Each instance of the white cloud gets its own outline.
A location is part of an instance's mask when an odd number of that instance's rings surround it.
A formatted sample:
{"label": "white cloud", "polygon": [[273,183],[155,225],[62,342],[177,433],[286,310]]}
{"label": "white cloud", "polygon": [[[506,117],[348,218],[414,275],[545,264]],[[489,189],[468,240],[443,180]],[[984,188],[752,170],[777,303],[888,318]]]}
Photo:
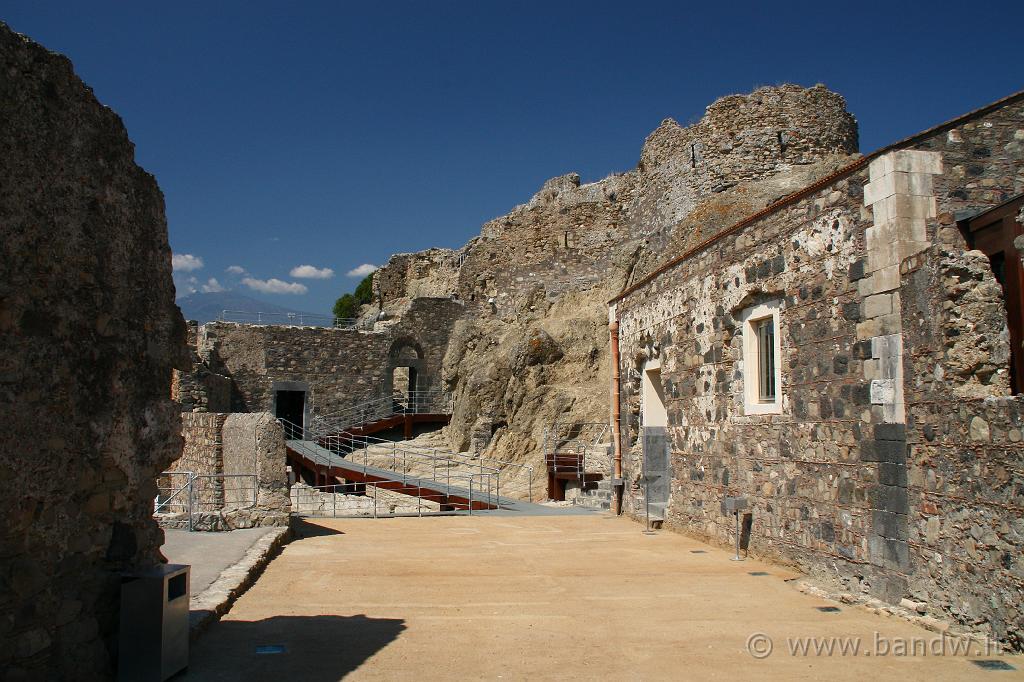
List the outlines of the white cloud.
{"label": "white cloud", "polygon": [[207,293],[216,293],[225,291],[225,288],[219,283],[217,279],[211,277],[201,288],[202,292]]}
{"label": "white cloud", "polygon": [[334,276],[334,271],[330,268],[317,268],[311,265],[301,265],[293,268],[290,272],[290,276],[297,278],[314,279],[328,279]]}
{"label": "white cloud", "polygon": [[380,267],[375,265],[367,263],[364,263],[351,270],[345,274],[349,277],[364,277],[376,271]]}
{"label": "white cloud", "polygon": [[204,265],[202,258],[189,254],[172,254],[172,268],[174,271],[189,272],[201,269]]}
{"label": "white cloud", "polygon": [[192,276],[186,276],[174,275],[174,282],[176,290],[176,298],[181,298],[193,294],[197,292],[199,283],[196,277]]}
{"label": "white cloud", "polygon": [[261,280],[247,277],[242,280],[242,284],[253,290],[264,293],[281,294],[295,294],[297,295],[306,294],[308,290],[306,286],[300,283],[287,282],[274,278],[267,280]]}
{"label": "white cloud", "polygon": [[248,274],[245,268],[237,265],[232,265],[227,267],[225,271],[230,274],[237,275],[244,275]]}

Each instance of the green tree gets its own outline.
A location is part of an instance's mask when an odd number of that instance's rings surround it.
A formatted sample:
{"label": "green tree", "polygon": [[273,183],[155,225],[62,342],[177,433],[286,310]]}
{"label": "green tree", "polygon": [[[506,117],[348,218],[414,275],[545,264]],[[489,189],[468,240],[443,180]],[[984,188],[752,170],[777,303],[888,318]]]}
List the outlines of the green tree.
{"label": "green tree", "polygon": [[364,278],[356,288],[354,293],[347,293],[338,298],[334,305],[333,313],[336,318],[343,319],[358,318],[360,307],[371,302],[373,294],[372,289],[373,274],[372,273]]}

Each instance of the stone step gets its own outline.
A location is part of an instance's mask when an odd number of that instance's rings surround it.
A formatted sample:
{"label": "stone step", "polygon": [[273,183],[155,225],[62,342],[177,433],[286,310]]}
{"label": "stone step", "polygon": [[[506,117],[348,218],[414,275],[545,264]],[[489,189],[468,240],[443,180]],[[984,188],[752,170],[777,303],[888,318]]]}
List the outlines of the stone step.
{"label": "stone step", "polygon": [[591,509],[606,510],[610,509],[610,502],[592,498],[580,497],[575,502],[575,506]]}

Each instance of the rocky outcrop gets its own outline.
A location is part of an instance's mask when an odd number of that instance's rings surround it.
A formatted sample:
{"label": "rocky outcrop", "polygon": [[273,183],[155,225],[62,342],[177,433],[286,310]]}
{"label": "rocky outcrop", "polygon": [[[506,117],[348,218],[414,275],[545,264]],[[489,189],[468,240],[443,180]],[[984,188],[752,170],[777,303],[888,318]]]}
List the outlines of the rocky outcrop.
{"label": "rocky outcrop", "polygon": [[151,518],[156,476],[181,450],[179,408],[170,401],[171,367],[188,367],[184,322],[175,304],[163,200],[154,178],[135,164],[133,147],[117,114],[100,104],[64,59],[0,24],[0,346],[0,411],[3,415],[0,472],[0,668],[8,679],[97,680],[110,676],[117,632],[121,570],[157,564],[163,535]]}

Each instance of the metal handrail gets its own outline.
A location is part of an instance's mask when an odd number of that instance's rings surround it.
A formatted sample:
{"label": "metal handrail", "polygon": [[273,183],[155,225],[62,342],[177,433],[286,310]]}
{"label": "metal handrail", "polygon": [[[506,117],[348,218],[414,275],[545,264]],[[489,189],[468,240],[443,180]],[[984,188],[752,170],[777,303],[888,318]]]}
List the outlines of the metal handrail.
{"label": "metal handrail", "polygon": [[510,467],[525,468],[528,472],[528,501],[533,502],[532,494],[534,471],[533,465],[510,462],[488,458],[481,458],[471,453],[452,453],[451,457],[458,462],[471,465],[477,462],[486,462],[496,464],[495,468],[500,475],[502,469]]}
{"label": "metal handrail", "polygon": [[[430,478],[435,490],[443,486],[446,495],[450,495],[452,490],[451,480],[468,479],[471,495],[475,479],[480,478],[479,489],[482,493],[486,484],[488,506],[500,506],[500,470],[478,464],[480,471],[452,474],[451,468],[464,463],[446,454],[439,454],[436,448],[409,447],[400,443],[370,436],[358,436],[345,432],[311,437],[309,432],[286,420],[278,418],[286,429],[290,428],[307,437],[302,439],[312,443],[337,456],[346,457],[357,451],[362,451],[362,462],[351,460],[355,466],[361,466],[365,475],[370,465],[369,461],[371,454],[381,456],[380,449],[384,450],[383,459],[387,460],[389,449],[393,473],[398,474],[400,469],[402,486],[408,484],[412,464],[427,462],[431,468]],[[314,465],[330,466],[330,460],[315,450],[303,452],[303,456],[312,461]],[[443,470],[443,481],[438,479],[439,465]],[[377,448],[379,452],[371,453],[371,448]],[[397,477],[387,481],[400,482]],[[382,467],[374,466],[375,471],[380,471]]]}
{"label": "metal handrail", "polygon": [[[557,420],[545,432],[543,449],[546,469],[556,474],[562,472],[574,474],[583,488],[587,471],[587,461],[590,448],[600,445],[609,430],[609,424],[604,422],[585,422],[560,424]],[[572,461],[566,464],[562,458],[572,457]]]}
{"label": "metal handrail", "polygon": [[442,390],[415,390],[372,398],[335,412],[318,414],[311,421],[311,427],[319,433],[338,432],[376,421],[394,416],[409,414],[442,413],[450,411],[451,405],[451,396]]}
{"label": "metal handrail", "polygon": [[161,491],[165,489],[158,486],[158,494],[157,498],[154,502],[154,514],[159,513],[173,501],[180,494],[191,486],[191,481],[194,473],[189,471],[164,471],[159,476],[169,476],[182,475],[186,476],[186,480],[184,484],[176,489],[172,487],[168,489],[174,492],[162,502],[160,501]]}
{"label": "metal handrail", "polygon": [[297,326],[302,327],[347,328],[353,328],[358,327],[359,318],[340,318],[325,315],[301,313],[281,313],[222,310],[217,321],[241,324],[268,325]]}
{"label": "metal handrail", "polygon": [[[194,531],[194,515],[200,511],[197,507],[205,503],[197,503],[195,497],[196,481],[206,479],[252,478],[252,502],[244,506],[232,506],[233,509],[252,509],[258,504],[258,476],[254,474],[231,474],[227,473],[205,474],[198,474],[188,471],[164,471],[159,476],[167,476],[182,475],[186,476],[185,484],[176,489],[172,488],[173,492],[166,500],[160,502],[158,497],[154,504],[154,514],[161,513],[169,504],[173,500],[187,490],[187,495],[180,512],[188,515],[189,530]],[[223,499],[219,503],[222,510],[227,504]],[[226,491],[222,490],[222,496]]]}
{"label": "metal handrail", "polygon": [[[497,506],[490,492],[485,497],[483,485],[474,486],[474,480],[479,474],[470,474],[456,477],[467,482],[468,486],[464,491],[468,493],[465,503],[446,503],[451,504],[465,505],[465,509],[442,512],[448,514],[456,514],[464,512],[470,515],[474,514],[474,506],[478,503],[485,503],[489,506]],[[322,486],[311,486],[305,485],[295,490],[296,508],[292,512],[300,516],[304,514],[302,495],[309,495],[314,491],[331,495],[331,517],[338,518],[337,495],[347,495],[344,484],[330,484]],[[408,497],[416,497],[417,516],[423,516],[423,502],[445,504],[434,499],[442,494],[438,490],[418,484],[412,485],[403,482],[403,487],[415,489],[417,494],[399,493]],[[398,483],[398,479],[386,479],[365,484],[373,489],[372,501],[373,499],[372,518],[379,518],[378,507],[379,509],[378,490],[388,490],[380,484],[387,483]],[[448,489],[443,495],[447,498],[451,496],[452,490]],[[478,497],[474,491],[478,491],[482,494]]]}

